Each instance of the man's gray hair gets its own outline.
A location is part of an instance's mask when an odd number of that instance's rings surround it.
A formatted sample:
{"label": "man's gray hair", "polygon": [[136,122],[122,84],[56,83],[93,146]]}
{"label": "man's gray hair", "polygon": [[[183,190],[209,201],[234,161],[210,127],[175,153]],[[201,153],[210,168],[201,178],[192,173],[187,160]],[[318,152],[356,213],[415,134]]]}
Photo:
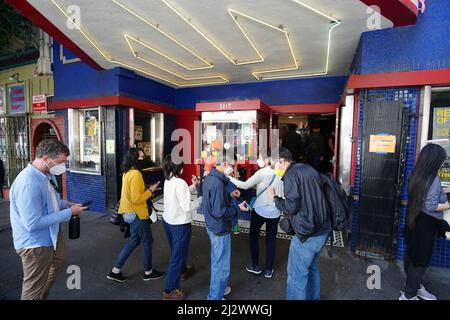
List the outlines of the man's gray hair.
{"label": "man's gray hair", "polygon": [[70,150],[65,144],[58,140],[54,139],[46,139],[41,141],[38,145],[36,149],[36,158],[41,158],[45,156],[47,156],[52,159],[56,159],[59,155],[63,154],[68,157],[69,155],[70,157]]}

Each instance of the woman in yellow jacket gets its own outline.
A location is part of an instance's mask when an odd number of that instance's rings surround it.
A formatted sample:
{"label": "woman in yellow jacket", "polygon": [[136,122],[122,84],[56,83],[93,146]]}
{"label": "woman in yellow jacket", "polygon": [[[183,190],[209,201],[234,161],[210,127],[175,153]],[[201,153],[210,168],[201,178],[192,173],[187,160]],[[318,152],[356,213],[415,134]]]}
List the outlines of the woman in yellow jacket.
{"label": "woman in yellow jacket", "polygon": [[159,182],[146,189],[143,177],[141,172],[137,170],[138,152],[136,148],[130,148],[122,164],[122,169],[123,173],[121,195],[119,210],[119,214],[123,214],[124,220],[130,224],[131,235],[126,245],[121,251],[113,269],[108,275],[107,278],[113,281],[120,282],[126,282],[126,277],[122,274],[121,269],[127,259],[142,241],[143,249],[142,251],[145,270],[143,278],[144,281],[160,279],[166,274],[152,268],[152,251],[153,239],[150,226],[151,222],[149,215],[147,204],[147,199],[149,199],[159,184]]}

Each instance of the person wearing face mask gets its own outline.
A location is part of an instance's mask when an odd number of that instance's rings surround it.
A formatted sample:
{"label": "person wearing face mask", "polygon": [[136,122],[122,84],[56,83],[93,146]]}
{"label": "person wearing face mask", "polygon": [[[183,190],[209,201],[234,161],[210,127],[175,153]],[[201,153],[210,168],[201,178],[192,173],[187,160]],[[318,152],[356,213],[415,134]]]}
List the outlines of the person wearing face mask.
{"label": "person wearing face mask", "polygon": [[145,151],[144,152],[143,148],[137,148],[138,153],[137,168],[138,169],[141,171],[145,170],[144,169],[152,167],[152,163],[148,159],[146,156]]}
{"label": "person wearing face mask", "polygon": [[261,169],[259,170],[245,182],[230,177],[230,181],[237,187],[246,190],[256,186],[256,200],[253,205],[253,211],[251,215],[249,236],[250,242],[251,263],[245,267],[248,272],[258,275],[262,273],[259,262],[259,235],[261,227],[266,223],[266,257],[264,275],[267,278],[272,278],[274,270],[273,266],[275,254],[277,229],[280,218],[280,211],[276,207],[273,200],[268,198],[266,192],[269,187],[275,188],[277,196],[283,196],[283,185],[281,181],[282,172],[278,169],[275,172],[275,163],[271,157],[268,155],[264,157],[260,156],[257,161],[258,165]]}
{"label": "person wearing face mask", "polygon": [[65,163],[70,153],[68,147],[58,140],[48,139],[40,142],[37,147],[35,160],[19,173],[11,187],[10,194],[10,218],[13,236],[14,247],[21,259],[23,269],[22,300],[40,300],[47,299],[53,283],[58,273],[63,270],[66,261],[64,243],[60,228],[60,223],[69,221],[72,216],[77,216],[88,208],[61,199],[57,189],[55,175],[59,175],[65,172]]}
{"label": "person wearing face mask", "polygon": [[290,151],[285,148],[279,148],[280,169],[285,170],[282,180],[284,187],[284,197],[277,196],[273,187],[269,187],[267,194],[269,198],[274,201],[277,208],[290,218],[291,225],[295,233],[291,241],[288,260],[286,299],[291,300],[318,300],[320,296],[320,280],[319,265],[321,253],[331,231],[331,223],[328,213],[328,208],[324,192],[322,191],[320,174],[312,167],[306,164],[296,163]]}

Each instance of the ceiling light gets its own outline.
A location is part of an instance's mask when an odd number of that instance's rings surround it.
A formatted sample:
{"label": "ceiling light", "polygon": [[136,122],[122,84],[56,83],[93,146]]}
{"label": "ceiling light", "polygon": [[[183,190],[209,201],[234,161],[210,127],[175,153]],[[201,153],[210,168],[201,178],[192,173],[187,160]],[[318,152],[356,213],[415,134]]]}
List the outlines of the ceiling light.
{"label": "ceiling light", "polygon": [[[213,68],[213,64],[207,61],[199,55],[188,48],[170,35],[162,30],[157,26],[147,20],[133,11],[122,4],[119,1],[115,0],[111,0],[111,1],[142,21],[154,29],[159,32],[178,45],[187,51],[206,64],[206,66],[202,67],[192,67],[186,66],[183,64],[182,66],[187,69],[190,70],[200,70],[204,69]],[[174,61],[174,62],[178,64],[178,62]]]}
{"label": "ceiling light", "polygon": [[[182,14],[165,0],[161,0],[161,1],[187,23],[199,34],[214,47],[228,59],[232,64],[237,65],[256,63],[259,63],[264,61],[264,59],[254,45],[247,36],[245,36],[254,50],[255,50],[259,57],[259,59],[243,62],[239,62],[239,60],[233,58],[222,49],[204,33],[198,28],[193,24],[191,23],[190,19],[185,18]],[[231,15],[234,21],[236,21],[236,19]]]}
{"label": "ceiling light", "polygon": [[19,73],[15,73],[8,78],[11,82],[12,81],[19,82]]}
{"label": "ceiling light", "polygon": [[[147,75],[163,81],[180,87],[197,86],[201,85],[218,84],[228,83],[229,81],[221,76],[217,76],[223,80],[196,83],[182,84],[166,78],[160,75],[144,70],[143,69],[129,64],[108,56],[105,52],[100,49],[100,48],[77,24],[72,22],[73,25],[94,47],[108,62],[120,65],[139,72],[143,73]],[[72,21],[65,11],[55,0],[50,0],[60,11],[67,19],[68,21]],[[209,77],[198,77],[198,79],[209,79]]]}

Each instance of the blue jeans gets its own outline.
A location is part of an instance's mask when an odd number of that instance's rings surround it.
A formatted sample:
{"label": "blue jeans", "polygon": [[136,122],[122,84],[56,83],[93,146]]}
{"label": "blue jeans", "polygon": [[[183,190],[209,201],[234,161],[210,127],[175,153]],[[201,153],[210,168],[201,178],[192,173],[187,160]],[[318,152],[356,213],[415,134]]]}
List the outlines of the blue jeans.
{"label": "blue jeans", "polygon": [[297,236],[293,236],[290,247],[288,261],[288,267],[287,271],[288,275],[287,283],[286,296],[287,300],[320,300],[320,280],[319,265],[321,252],[329,236],[329,233],[326,234],[307,238],[307,240],[302,243]]}
{"label": "blue jeans", "polygon": [[225,235],[218,236],[213,233],[207,228],[207,233],[210,239],[211,245],[211,275],[209,292],[206,300],[221,300],[224,295],[225,289],[227,285],[230,272],[231,244],[231,238],[229,233]]}
{"label": "blue jeans", "polygon": [[164,227],[169,243],[171,250],[167,274],[166,286],[165,290],[168,293],[174,289],[180,288],[180,280],[181,274],[186,266],[186,263],[188,254],[192,231],[191,223],[180,225],[173,225],[169,224],[163,220]]}
{"label": "blue jeans", "polygon": [[143,246],[142,254],[144,265],[145,270],[143,271],[148,271],[152,270],[152,251],[153,239],[150,224],[150,219],[143,220],[136,218],[130,225],[130,229],[131,235],[128,241],[124,247],[121,251],[115,263],[115,267],[120,269],[124,264],[133,251],[137,248],[141,241]]}

